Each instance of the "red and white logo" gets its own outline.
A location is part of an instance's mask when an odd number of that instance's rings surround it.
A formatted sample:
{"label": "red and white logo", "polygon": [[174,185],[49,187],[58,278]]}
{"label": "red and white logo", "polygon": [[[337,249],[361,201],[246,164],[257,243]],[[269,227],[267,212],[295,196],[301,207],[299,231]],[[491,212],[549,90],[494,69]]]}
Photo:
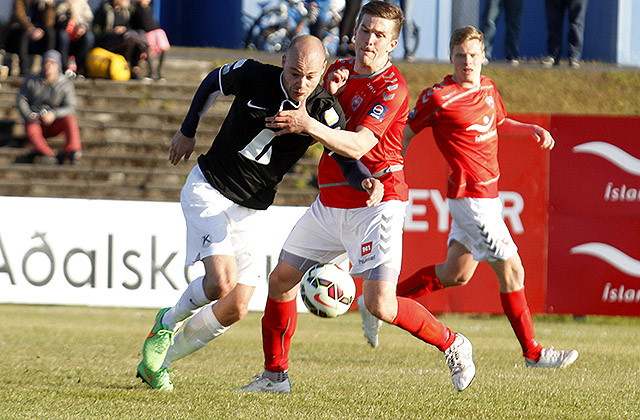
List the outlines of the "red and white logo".
{"label": "red and white logo", "polygon": [[364,244],[362,244],[361,249],[361,255],[364,256],[372,252],[372,242],[368,242]]}

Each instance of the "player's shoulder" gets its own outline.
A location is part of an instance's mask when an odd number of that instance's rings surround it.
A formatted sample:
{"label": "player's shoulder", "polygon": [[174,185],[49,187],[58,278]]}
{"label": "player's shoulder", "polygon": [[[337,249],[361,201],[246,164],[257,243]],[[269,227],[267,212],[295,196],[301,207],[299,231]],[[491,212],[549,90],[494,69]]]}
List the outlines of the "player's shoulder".
{"label": "player's shoulder", "polygon": [[333,127],[344,119],[344,113],[337,99],[326,91],[322,87],[318,86],[307,100],[308,109],[313,117],[323,122],[330,127]]}
{"label": "player's shoulder", "polygon": [[274,65],[260,62],[250,58],[246,58],[223,65],[221,69],[223,76],[233,72],[238,72],[250,74],[254,77],[258,78],[262,75],[268,77],[275,73],[279,75],[282,71],[282,68]]}
{"label": "player's shoulder", "polygon": [[356,58],[353,57],[349,58],[338,58],[334,63],[330,65],[328,71],[333,71],[342,68],[346,68],[350,70],[352,70],[355,64],[355,59]]}
{"label": "player's shoulder", "polygon": [[480,81],[480,86],[485,89],[489,88],[490,89],[494,89],[498,90],[493,80],[487,76],[483,75],[482,74]]}
{"label": "player's shoulder", "polygon": [[446,76],[442,81],[427,88],[422,91],[418,100],[418,103],[426,103],[429,101],[439,103],[455,95],[460,90],[460,86],[449,76]]}

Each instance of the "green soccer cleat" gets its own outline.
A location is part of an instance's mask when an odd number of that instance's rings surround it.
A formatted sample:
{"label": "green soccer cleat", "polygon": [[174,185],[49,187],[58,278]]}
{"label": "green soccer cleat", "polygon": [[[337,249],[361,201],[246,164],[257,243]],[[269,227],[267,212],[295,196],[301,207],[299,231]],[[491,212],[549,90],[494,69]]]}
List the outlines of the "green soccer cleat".
{"label": "green soccer cleat", "polygon": [[161,369],[168,349],[173,343],[174,331],[168,329],[166,325],[162,324],[162,316],[171,308],[167,307],[162,309],[157,313],[154,324],[150,332],[143,345],[142,352],[142,363],[148,372],[156,372]]}
{"label": "green soccer cleat", "polygon": [[137,377],[142,379],[141,380],[148,384],[151,388],[166,391],[173,391],[173,387],[174,388],[169,375],[169,370],[166,368],[161,368],[157,371],[151,371],[147,370],[142,362],[140,362],[137,368]]}

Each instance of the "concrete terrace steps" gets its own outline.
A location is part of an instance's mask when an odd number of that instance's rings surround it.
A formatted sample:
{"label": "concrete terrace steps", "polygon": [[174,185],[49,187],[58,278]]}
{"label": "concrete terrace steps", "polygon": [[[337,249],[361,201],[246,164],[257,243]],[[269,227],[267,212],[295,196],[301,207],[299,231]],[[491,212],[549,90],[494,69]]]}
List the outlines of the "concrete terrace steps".
{"label": "concrete terrace steps", "polygon": [[[189,162],[171,166],[168,161],[168,151],[171,139],[181,123],[199,83],[211,69],[224,63],[234,61],[235,57],[216,57],[217,51],[205,49],[178,49],[174,55],[172,50],[165,64],[165,82],[130,81],[122,82],[92,79],[74,81],[78,98],[78,118],[84,150],[81,164],[73,166],[66,165],[16,164],[15,159],[31,150],[28,145],[14,147],[24,143],[24,130],[23,123],[15,107],[15,99],[23,79],[11,76],[0,83],[0,119],[14,121],[12,146],[0,147],[0,195],[118,199],[133,200],[178,201],[181,188],[198,155],[207,152],[234,98],[221,97],[215,102],[199,126],[196,150]],[[316,149],[297,164],[281,183],[275,203],[281,205],[309,205],[318,193],[314,185],[318,158]],[[62,137],[49,140],[55,150],[62,149],[64,142]]]}

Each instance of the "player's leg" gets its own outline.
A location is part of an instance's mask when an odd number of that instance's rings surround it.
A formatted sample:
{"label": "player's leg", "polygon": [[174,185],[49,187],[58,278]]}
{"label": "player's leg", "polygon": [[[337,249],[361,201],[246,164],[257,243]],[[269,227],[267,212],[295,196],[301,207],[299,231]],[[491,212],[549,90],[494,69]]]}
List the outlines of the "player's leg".
{"label": "player's leg", "polygon": [[288,393],[292,389],[288,376],[290,343],[297,324],[297,308],[296,299],[302,276],[310,267],[319,262],[332,262],[344,255],[345,251],[335,233],[340,231],[331,222],[344,219],[338,215],[344,213],[343,209],[327,208],[317,199],[296,224],[283,246],[277,266],[269,276],[269,293],[262,322],[262,334],[265,359],[264,372],[260,375],[254,377],[254,381],[238,390],[248,392],[265,392]]}
{"label": "player's leg", "polygon": [[232,324],[242,319],[247,314],[249,301],[256,287],[242,284],[238,284],[231,292],[211,306],[203,308],[188,320],[184,328],[174,337],[174,342],[169,348],[162,366],[166,368],[170,367],[172,363],[206,346],[209,342],[226,332]]}
{"label": "player's leg", "polygon": [[578,358],[577,350],[564,351],[551,348],[546,349],[541,346],[536,339],[532,318],[525,293],[524,282],[524,269],[517,253],[506,260],[489,261],[489,264],[496,274],[500,282],[500,295],[502,307],[510,322],[523,351],[527,367],[542,367],[546,368],[559,367],[565,367],[573,363]]}
{"label": "player's leg", "polygon": [[265,357],[264,372],[247,385],[237,389],[246,392],[260,392],[289,393],[291,389],[290,381],[287,373],[289,365],[289,356],[290,344],[297,325],[297,307],[296,298],[303,272],[281,259],[269,277],[269,293],[262,322],[263,349]]}
{"label": "player's leg", "polygon": [[475,375],[475,366],[472,359],[472,345],[463,335],[453,332],[440,321],[423,306],[414,300],[403,297],[397,297],[395,291],[395,282],[380,280],[365,280],[363,286],[364,302],[370,312],[379,319],[403,329],[422,341],[436,347],[445,354],[446,361],[450,369],[453,385],[459,391],[464,390],[471,382]]}
{"label": "player's leg", "polygon": [[431,265],[423,267],[399,283],[397,292],[398,296],[409,297],[413,299],[447,287],[458,286],[462,286],[468,283],[472,277],[477,267],[478,262],[474,260],[472,254],[465,245],[456,240],[450,240],[447,257],[444,263],[435,265]]}

